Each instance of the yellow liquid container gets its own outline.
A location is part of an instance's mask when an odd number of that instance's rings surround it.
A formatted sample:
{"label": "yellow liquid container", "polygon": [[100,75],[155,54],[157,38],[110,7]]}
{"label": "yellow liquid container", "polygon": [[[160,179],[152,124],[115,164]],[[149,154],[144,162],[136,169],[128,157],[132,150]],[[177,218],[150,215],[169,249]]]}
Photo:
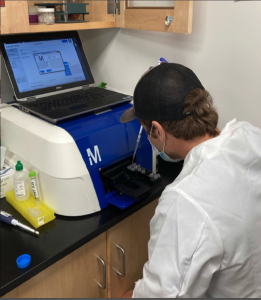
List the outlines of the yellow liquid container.
{"label": "yellow liquid container", "polygon": [[[27,200],[21,201],[16,200],[15,194],[14,190],[11,191],[5,194],[6,199],[8,203],[9,203],[35,228],[37,228],[55,219],[54,211],[41,201],[40,205],[36,207],[35,199],[33,195],[31,193]],[[37,216],[34,210],[37,209]],[[34,214],[36,216],[33,216],[33,212]]]}

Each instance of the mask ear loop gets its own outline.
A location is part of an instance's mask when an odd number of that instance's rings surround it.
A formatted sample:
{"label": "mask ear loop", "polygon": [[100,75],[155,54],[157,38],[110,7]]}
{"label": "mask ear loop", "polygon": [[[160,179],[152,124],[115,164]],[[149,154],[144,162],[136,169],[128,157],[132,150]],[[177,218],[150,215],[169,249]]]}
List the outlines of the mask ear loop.
{"label": "mask ear loop", "polygon": [[[160,153],[164,152],[162,153],[164,153],[165,147],[166,138],[166,134],[164,130],[165,138],[163,146],[163,150],[161,151],[157,151]],[[152,129],[154,125],[152,124],[150,132],[150,136],[149,140],[151,141],[151,139]]]}
{"label": "mask ear loop", "polygon": [[164,151],[165,149],[166,135],[165,131],[164,130],[165,137],[164,141],[163,148],[162,152],[165,153]]}
{"label": "mask ear loop", "polygon": [[152,149],[156,154],[157,155],[161,154],[160,153],[160,151],[158,150],[154,144],[152,144],[151,140],[151,136],[152,132],[153,124],[152,124],[150,132],[150,136],[149,134],[148,139],[151,145]]}

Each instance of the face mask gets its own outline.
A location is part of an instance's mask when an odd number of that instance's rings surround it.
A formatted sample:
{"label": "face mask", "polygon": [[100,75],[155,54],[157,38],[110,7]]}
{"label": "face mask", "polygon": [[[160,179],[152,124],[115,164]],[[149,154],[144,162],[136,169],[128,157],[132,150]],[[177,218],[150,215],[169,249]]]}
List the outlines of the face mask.
{"label": "face mask", "polygon": [[172,159],[165,153],[163,152],[161,152],[160,155],[161,158],[166,161],[171,162],[178,162],[184,160],[182,158]]}
{"label": "face mask", "polygon": [[170,162],[177,162],[183,160],[182,158],[173,159],[168,156],[164,151],[165,147],[165,140],[163,146],[163,150],[161,152],[157,149],[155,145],[151,143],[150,139],[151,138],[152,129],[153,125],[152,125],[150,133],[150,138],[148,137],[148,139],[152,147],[153,152],[157,155],[158,155],[164,160]]}

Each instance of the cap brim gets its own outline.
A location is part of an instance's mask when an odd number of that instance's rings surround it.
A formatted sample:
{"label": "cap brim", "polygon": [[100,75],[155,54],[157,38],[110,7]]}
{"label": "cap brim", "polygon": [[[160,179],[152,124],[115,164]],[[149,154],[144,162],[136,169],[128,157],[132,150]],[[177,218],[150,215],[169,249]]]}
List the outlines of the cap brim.
{"label": "cap brim", "polygon": [[120,121],[122,123],[126,123],[131,121],[137,118],[137,115],[136,117],[134,107],[131,107],[131,108],[124,112],[125,113],[121,116]]}

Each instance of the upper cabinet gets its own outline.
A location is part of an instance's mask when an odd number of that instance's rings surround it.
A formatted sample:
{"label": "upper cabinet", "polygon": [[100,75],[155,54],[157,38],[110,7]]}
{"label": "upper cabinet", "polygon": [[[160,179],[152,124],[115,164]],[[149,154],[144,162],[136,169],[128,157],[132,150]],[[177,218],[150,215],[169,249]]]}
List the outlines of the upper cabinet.
{"label": "upper cabinet", "polygon": [[120,1],[120,14],[116,13],[116,27],[123,28],[129,28],[133,29],[146,30],[168,32],[172,32],[188,34],[192,32],[193,3],[194,1],[153,1]]}
{"label": "upper cabinet", "polygon": [[[44,32],[56,31],[79,30],[91,29],[104,28],[115,28],[115,14],[108,14],[107,1],[102,0],[100,1],[95,0],[87,1],[75,1],[72,3],[86,3],[86,11],[90,13],[84,17],[87,22],[79,23],[55,23],[52,25],[47,25],[38,23],[36,24],[29,24],[28,6],[35,6],[33,4],[54,3],[54,0],[38,1],[39,0],[31,1],[20,1],[22,0],[15,1],[5,1],[5,7],[1,7],[1,34],[22,33],[29,32],[27,33]],[[63,1],[59,0],[55,0],[55,3],[62,3]]]}
{"label": "upper cabinet", "polygon": [[[24,1],[20,0],[16,1],[5,1],[5,6],[1,8],[1,34],[25,33],[71,30],[79,30],[103,28],[115,28],[113,27],[168,32],[173,32],[189,34],[192,30],[193,1],[148,1],[102,0],[92,0],[88,1],[78,0],[73,1],[73,3],[86,3],[86,11],[90,13],[84,17],[87,22],[81,23],[56,23],[52,25],[38,24],[29,24],[28,6],[32,6],[36,3],[53,3],[49,0],[43,1]],[[58,0],[54,2],[62,3],[62,0]]]}

